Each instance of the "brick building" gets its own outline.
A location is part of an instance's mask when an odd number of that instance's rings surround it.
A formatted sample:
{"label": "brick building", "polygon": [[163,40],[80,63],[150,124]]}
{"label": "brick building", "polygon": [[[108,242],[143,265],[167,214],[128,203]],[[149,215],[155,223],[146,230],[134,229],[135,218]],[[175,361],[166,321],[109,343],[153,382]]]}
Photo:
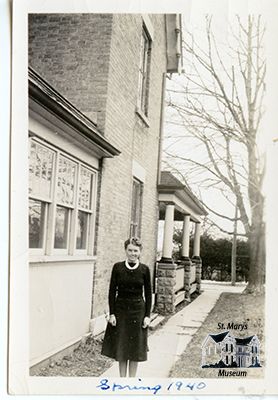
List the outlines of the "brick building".
{"label": "brick building", "polygon": [[179,72],[181,60],[181,24],[179,15],[95,14],[30,14],[29,19],[29,54],[30,186],[29,231],[30,253],[30,330],[31,366],[72,345],[89,332],[99,333],[105,328],[105,314],[108,310],[107,297],[111,268],[114,263],[124,258],[123,241],[131,235],[141,236],[143,243],[142,261],[150,266],[153,275],[156,257],[157,230],[159,214],[157,185],[159,173],[165,82],[166,73]]}

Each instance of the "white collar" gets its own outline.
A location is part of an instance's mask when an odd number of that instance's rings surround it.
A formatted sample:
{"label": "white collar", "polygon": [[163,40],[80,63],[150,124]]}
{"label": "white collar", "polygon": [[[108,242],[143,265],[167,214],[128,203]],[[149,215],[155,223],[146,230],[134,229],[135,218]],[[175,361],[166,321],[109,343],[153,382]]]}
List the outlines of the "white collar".
{"label": "white collar", "polygon": [[133,267],[132,267],[129,265],[128,260],[125,260],[125,265],[128,269],[133,270],[137,268],[138,268],[139,264],[139,260],[138,259]]}

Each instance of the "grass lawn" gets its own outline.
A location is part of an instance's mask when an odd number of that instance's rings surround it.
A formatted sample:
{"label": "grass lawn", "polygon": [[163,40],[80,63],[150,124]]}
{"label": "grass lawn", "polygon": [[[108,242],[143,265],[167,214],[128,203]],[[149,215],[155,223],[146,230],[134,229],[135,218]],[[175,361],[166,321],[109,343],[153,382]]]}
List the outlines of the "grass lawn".
{"label": "grass lawn", "polygon": [[[201,350],[202,344],[208,334],[217,334],[225,331],[228,329],[222,329],[218,330],[218,323],[224,323],[226,328],[228,322],[233,322],[236,324],[247,322],[248,329],[240,331],[238,330],[230,330],[230,333],[237,337],[246,337],[256,334],[260,341],[260,361],[263,368],[254,368],[244,369],[247,373],[247,378],[258,378],[263,377],[264,369],[264,302],[264,295],[256,296],[249,294],[227,293],[222,293],[216,304],[209,314],[188,345],[185,351],[180,358],[172,368],[170,372],[170,377],[184,377],[217,378],[219,368],[201,368]],[[237,372],[237,369],[232,370]]]}

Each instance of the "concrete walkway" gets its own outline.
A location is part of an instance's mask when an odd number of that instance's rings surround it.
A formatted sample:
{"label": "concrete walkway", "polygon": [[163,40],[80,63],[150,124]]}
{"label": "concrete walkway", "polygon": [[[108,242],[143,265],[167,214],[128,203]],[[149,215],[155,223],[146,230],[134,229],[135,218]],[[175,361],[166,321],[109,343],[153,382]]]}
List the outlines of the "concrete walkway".
{"label": "concrete walkway", "polygon": [[[202,281],[202,287],[203,293],[183,309],[171,317],[161,329],[159,329],[149,336],[148,341],[150,350],[148,353],[148,361],[139,364],[137,377],[158,377],[167,378],[172,367],[184,350],[215,304],[222,292],[228,292],[239,293],[244,290],[246,284],[238,284],[235,286],[231,286],[230,283],[220,282]],[[101,376],[106,377],[119,377],[117,361]]]}

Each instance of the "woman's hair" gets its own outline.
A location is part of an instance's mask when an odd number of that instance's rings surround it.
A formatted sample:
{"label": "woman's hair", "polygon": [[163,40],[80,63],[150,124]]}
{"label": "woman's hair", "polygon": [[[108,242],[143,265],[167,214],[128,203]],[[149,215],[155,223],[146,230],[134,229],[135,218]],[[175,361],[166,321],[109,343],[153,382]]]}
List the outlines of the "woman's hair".
{"label": "woman's hair", "polygon": [[128,239],[124,242],[124,248],[127,249],[128,245],[131,244],[140,248],[141,251],[142,249],[142,245],[141,240],[137,237],[132,237]]}

